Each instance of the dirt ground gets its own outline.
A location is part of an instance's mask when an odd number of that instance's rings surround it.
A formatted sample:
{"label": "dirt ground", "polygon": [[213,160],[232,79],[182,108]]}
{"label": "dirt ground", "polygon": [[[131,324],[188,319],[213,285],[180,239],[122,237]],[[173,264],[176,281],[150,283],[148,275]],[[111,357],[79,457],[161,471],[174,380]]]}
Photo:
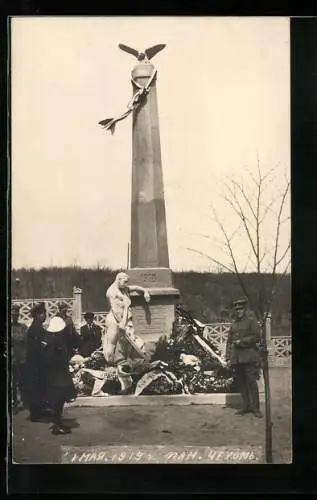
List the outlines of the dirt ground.
{"label": "dirt ground", "polygon": [[[253,415],[237,416],[234,408],[226,408],[216,405],[191,405],[187,406],[164,406],[110,407],[88,408],[83,407],[67,408],[64,417],[72,427],[72,434],[54,437],[50,432],[50,423],[31,423],[27,418],[29,412],[23,411],[13,417],[13,462],[18,463],[61,463],[61,445],[70,446],[151,445],[243,446],[264,446],[264,419],[256,419]],[[271,378],[274,463],[290,463],[292,459],[291,396],[291,373],[289,368],[271,368]],[[261,409],[264,413],[264,404]]]}

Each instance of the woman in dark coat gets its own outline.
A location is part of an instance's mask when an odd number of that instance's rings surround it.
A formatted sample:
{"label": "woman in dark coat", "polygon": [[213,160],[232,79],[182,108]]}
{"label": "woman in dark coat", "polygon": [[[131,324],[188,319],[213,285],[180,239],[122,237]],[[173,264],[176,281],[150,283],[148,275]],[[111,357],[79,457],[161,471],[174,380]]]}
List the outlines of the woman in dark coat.
{"label": "woman in dark coat", "polygon": [[53,423],[52,434],[63,434],[70,433],[72,430],[63,424],[62,417],[63,409],[65,402],[73,400],[76,396],[75,387],[69,369],[69,359],[67,341],[67,326],[64,320],[58,316],[51,319],[47,329],[47,345],[45,351],[45,356],[47,376],[47,398],[53,413]]}
{"label": "woman in dark coat", "polygon": [[26,347],[26,385],[31,421],[39,421],[44,417],[48,416],[47,411],[45,398],[46,386],[46,374],[44,357],[46,334],[43,324],[46,318],[46,310],[44,302],[32,307],[31,313],[33,320],[27,332]]}

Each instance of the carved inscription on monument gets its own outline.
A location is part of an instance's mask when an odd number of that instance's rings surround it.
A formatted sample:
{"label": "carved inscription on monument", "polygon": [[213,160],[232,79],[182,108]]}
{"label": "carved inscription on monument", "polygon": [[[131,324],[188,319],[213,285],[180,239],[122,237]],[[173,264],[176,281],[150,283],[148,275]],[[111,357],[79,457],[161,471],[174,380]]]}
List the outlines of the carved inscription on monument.
{"label": "carved inscription on monument", "polygon": [[170,269],[164,268],[132,268],[134,269],[129,269],[128,273],[130,278],[130,282],[136,285],[147,287],[173,287],[172,273]]}
{"label": "carved inscription on monument", "polygon": [[174,305],[157,305],[147,310],[141,306],[135,306],[133,309],[133,321],[137,329],[142,325],[141,331],[137,333],[146,340],[152,340],[152,336],[157,339],[160,335],[165,335],[169,336],[171,333],[174,317]]}
{"label": "carved inscription on monument", "polygon": [[157,283],[157,277],[156,273],[152,272],[145,272],[143,273],[142,274],[144,283],[153,284],[153,285]]}

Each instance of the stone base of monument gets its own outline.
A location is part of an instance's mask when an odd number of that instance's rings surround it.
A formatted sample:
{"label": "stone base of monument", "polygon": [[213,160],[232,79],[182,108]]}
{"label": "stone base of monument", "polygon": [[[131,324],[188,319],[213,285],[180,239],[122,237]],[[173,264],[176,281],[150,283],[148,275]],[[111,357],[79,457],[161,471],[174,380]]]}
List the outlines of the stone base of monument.
{"label": "stone base of monument", "polygon": [[131,285],[137,285],[149,288],[173,288],[173,279],[172,272],[170,268],[162,267],[152,267],[148,268],[140,267],[135,267],[128,270],[129,279]]}
{"label": "stone base of monument", "polygon": [[[137,397],[133,395],[118,395],[98,397],[92,396],[86,396],[78,397],[75,401],[64,405],[67,407],[101,407],[132,406],[164,406],[187,405],[219,405],[236,408],[242,405],[241,395],[237,393],[199,393],[195,394],[149,395],[141,395]],[[260,402],[265,403],[263,377],[258,381],[259,388]]]}
{"label": "stone base of monument", "polygon": [[[131,285],[138,285],[149,289],[151,299],[149,305],[144,301],[144,297],[137,293],[131,293],[133,316],[133,322],[136,335],[141,337],[145,341],[147,357],[150,358],[155,349],[159,339],[166,336],[167,338],[171,335],[175,314],[175,305],[178,301],[180,295],[179,290],[173,287],[172,272],[169,268],[131,268],[128,272]],[[117,395],[97,397],[93,396],[86,396],[78,397],[74,402],[66,403],[65,407],[106,407],[129,406],[164,406],[187,405],[219,405],[231,407],[239,407],[242,403],[240,393],[199,393],[193,394],[149,395],[141,395],[137,397],[133,395]],[[260,402],[264,403],[264,386],[262,375],[259,384]]]}
{"label": "stone base of monument", "polygon": [[[187,405],[219,405],[236,408],[242,405],[241,395],[237,393],[199,393],[195,394],[183,394],[161,395],[141,395],[137,397],[133,395],[118,395],[98,397],[92,396],[86,396],[78,397],[74,402],[68,403],[64,406],[73,407],[105,407],[128,406],[164,406]],[[258,382],[260,400],[261,404],[265,402],[263,375]]]}
{"label": "stone base of monument", "polygon": [[136,335],[140,337],[145,341],[146,347],[146,351],[149,357],[155,349],[155,345],[162,336],[167,336],[167,339],[171,335],[175,314],[175,304],[179,298],[179,291],[173,287],[172,272],[169,268],[133,268],[128,271],[131,285],[138,285],[149,289],[151,299],[149,304],[146,303],[143,296],[134,292],[131,294],[133,315],[133,322]]}
{"label": "stone base of monument", "polygon": [[[89,396],[85,397],[78,397],[74,402],[64,405],[67,407],[106,407],[129,406],[164,406],[187,405],[219,405],[236,408],[240,406],[242,402],[240,394],[233,393],[229,394],[223,393],[216,393],[212,394],[194,394],[156,395],[141,395],[137,397],[133,395],[122,395],[98,397]],[[264,393],[260,391],[260,402],[264,403]]]}

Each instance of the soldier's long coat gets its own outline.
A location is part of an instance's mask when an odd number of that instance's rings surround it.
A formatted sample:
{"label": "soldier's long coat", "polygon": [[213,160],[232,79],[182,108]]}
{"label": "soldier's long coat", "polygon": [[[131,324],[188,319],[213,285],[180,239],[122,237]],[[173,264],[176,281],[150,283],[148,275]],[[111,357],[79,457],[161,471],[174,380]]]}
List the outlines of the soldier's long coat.
{"label": "soldier's long coat", "polygon": [[[232,324],[229,331],[226,348],[226,359],[230,361],[232,365],[243,363],[260,363],[260,354],[257,345],[260,341],[260,329],[255,319],[247,317],[245,317],[240,320],[236,319]],[[234,344],[234,340],[239,340],[242,342],[238,345]]]}

